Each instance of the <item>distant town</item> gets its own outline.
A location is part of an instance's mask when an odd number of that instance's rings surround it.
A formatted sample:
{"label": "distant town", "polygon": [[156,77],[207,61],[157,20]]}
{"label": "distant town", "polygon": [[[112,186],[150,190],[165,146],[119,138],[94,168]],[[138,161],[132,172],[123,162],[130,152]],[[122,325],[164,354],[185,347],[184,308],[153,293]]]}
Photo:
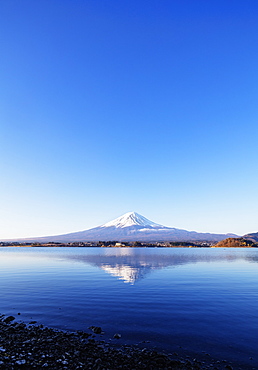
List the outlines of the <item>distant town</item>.
{"label": "distant town", "polygon": [[72,242],[68,243],[54,242],[41,243],[37,242],[29,243],[31,242],[0,242],[1,247],[64,247],[106,247],[119,248],[123,247],[132,248],[193,248],[208,248],[213,247],[234,248],[238,247],[245,248],[258,248],[258,243],[248,239],[242,238],[228,238],[218,242],[203,241],[197,242],[186,242],[182,241],[174,242],[137,242],[139,241],[131,242],[108,241],[88,242]]}

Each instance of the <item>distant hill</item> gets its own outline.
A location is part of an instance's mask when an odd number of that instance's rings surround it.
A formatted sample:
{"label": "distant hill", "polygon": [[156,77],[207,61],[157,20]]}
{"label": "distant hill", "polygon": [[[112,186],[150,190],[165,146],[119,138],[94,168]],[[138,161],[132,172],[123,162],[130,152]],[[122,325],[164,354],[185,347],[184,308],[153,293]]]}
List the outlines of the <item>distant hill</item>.
{"label": "distant hill", "polygon": [[258,242],[258,232],[256,233],[252,233],[244,235],[243,238],[251,240],[254,242]]}
{"label": "distant hill", "polygon": [[238,247],[244,248],[247,248],[258,247],[258,244],[257,244],[252,241],[245,238],[227,238],[225,239],[220,241],[213,247],[235,248]]}
{"label": "distant hill", "polygon": [[43,237],[25,238],[14,241],[38,242],[42,243],[49,242],[59,242],[63,243],[74,242],[78,242],[113,241],[126,242],[135,241],[146,242],[175,241],[186,242],[203,241],[216,242],[227,237],[238,237],[237,235],[231,234],[222,234],[202,233],[169,227],[164,226],[153,222],[141,215],[135,212],[128,212],[122,216],[103,225],[87,230],[61,235]]}

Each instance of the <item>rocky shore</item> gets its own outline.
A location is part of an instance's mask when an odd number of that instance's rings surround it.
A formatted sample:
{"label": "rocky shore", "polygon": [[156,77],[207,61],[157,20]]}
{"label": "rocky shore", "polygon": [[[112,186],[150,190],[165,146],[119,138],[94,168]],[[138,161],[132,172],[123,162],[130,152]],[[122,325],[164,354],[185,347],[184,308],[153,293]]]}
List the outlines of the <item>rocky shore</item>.
{"label": "rocky shore", "polygon": [[[144,348],[139,348],[135,346],[127,346],[125,345],[115,348],[108,343],[102,340],[100,336],[102,329],[98,327],[91,327],[88,332],[79,331],[75,332],[67,332],[37,325],[34,321],[27,325],[24,323],[16,321],[13,316],[8,316],[0,315],[0,369],[51,369],[55,370],[62,369],[90,369],[103,370],[128,369],[133,370],[146,369],[150,370],[183,369],[193,370],[204,369],[233,369],[232,366],[224,361],[202,361],[194,359],[184,358],[179,357],[177,353],[171,354],[166,354]],[[115,334],[115,338],[119,339],[121,335]]]}

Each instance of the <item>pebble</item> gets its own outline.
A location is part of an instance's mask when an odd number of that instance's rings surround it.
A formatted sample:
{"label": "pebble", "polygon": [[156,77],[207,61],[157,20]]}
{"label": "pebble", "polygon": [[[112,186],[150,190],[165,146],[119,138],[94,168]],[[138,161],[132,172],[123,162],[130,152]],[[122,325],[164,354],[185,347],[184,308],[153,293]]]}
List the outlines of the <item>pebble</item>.
{"label": "pebble", "polygon": [[113,338],[118,339],[122,338],[121,337],[121,334],[115,333],[117,334],[114,334]]}
{"label": "pebble", "polygon": [[[0,314],[0,369],[8,370],[21,369],[25,370],[47,368],[51,370],[69,369],[70,370],[84,369],[109,370],[121,369],[130,370],[140,370],[144,369],[161,370],[169,369],[180,370],[208,370],[211,366],[213,361],[209,358],[206,363],[201,363],[196,360],[186,359],[181,358],[177,353],[173,353],[174,356],[160,353],[153,349],[140,348],[140,346],[133,346],[125,345],[118,348],[113,348],[112,345],[102,340],[92,339],[91,334],[80,331],[72,333],[45,327],[42,324],[33,326],[15,322],[15,318],[12,316],[5,317]],[[89,328],[96,334],[102,333],[102,328],[97,326],[93,326]],[[120,340],[121,334],[117,333],[113,337]],[[227,370],[233,369],[230,365],[226,365]]]}
{"label": "pebble", "polygon": [[11,316],[8,316],[8,317],[4,319],[4,322],[8,324],[9,323],[14,320],[15,320],[15,317]]}
{"label": "pebble", "polygon": [[102,331],[101,327],[93,326],[89,327],[89,329],[90,329],[96,334],[101,334],[102,332]]}
{"label": "pebble", "polygon": [[22,365],[26,363],[26,360],[16,360],[16,364],[18,365]]}

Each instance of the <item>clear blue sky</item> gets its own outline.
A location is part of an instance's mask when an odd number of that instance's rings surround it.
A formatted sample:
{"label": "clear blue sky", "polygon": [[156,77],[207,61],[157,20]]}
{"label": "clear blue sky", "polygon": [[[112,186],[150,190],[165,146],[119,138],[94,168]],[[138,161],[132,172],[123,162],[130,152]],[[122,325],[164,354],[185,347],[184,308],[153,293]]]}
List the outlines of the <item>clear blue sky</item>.
{"label": "clear blue sky", "polygon": [[129,211],[135,211],[156,222],[168,226],[203,232],[233,232],[239,234],[258,231],[258,145],[258,2],[254,0],[210,0],[104,0],[0,0],[0,171],[0,240],[6,238],[51,235],[82,230],[100,225]]}

